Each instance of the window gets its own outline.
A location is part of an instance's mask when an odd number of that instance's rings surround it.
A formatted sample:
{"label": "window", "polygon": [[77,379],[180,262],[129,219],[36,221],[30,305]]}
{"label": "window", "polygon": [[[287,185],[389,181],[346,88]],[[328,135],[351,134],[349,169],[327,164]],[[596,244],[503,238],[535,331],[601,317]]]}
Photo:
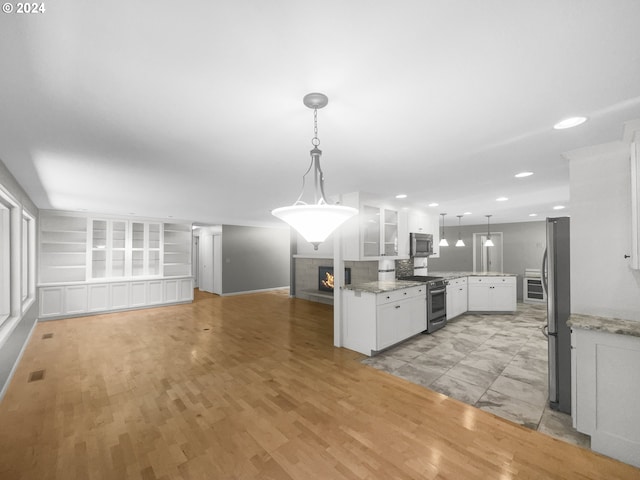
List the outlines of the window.
{"label": "window", "polygon": [[36,234],[35,218],[27,212],[23,210],[22,223],[21,262],[21,300],[24,308],[26,303],[35,297],[35,252],[36,244],[35,240]]}
{"label": "window", "polygon": [[11,311],[11,267],[10,262],[11,228],[10,215],[11,211],[10,206],[0,194],[0,325],[8,318]]}

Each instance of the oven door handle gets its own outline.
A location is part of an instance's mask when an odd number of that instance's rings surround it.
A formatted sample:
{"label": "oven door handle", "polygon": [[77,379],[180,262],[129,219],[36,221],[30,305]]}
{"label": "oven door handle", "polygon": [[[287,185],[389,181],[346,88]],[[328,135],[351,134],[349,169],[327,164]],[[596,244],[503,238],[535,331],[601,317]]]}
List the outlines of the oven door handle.
{"label": "oven door handle", "polygon": [[439,294],[445,292],[446,292],[446,288],[442,288],[444,289],[436,290],[430,290],[428,291],[430,295]]}

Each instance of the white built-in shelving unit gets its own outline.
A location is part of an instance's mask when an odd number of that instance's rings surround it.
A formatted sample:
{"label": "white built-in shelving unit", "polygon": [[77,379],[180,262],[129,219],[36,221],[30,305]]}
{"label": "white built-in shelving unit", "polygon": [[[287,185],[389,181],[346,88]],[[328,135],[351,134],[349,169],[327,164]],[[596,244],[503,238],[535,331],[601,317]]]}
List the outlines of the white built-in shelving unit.
{"label": "white built-in shelving unit", "polygon": [[164,223],[164,256],[163,267],[165,276],[178,276],[190,274],[191,270],[191,261],[192,257],[191,250],[191,246],[192,230],[190,225]]}
{"label": "white built-in shelving unit", "polygon": [[191,225],[147,220],[133,220],[115,217],[95,217],[72,212],[42,211],[40,217],[39,243],[40,247],[39,292],[41,318],[55,318],[66,316],[192,301],[193,297],[193,282],[191,268]]}
{"label": "white built-in shelving unit", "polygon": [[87,218],[61,215],[47,215],[40,218],[40,235],[39,240],[40,250],[39,254],[40,276],[40,283],[85,281],[87,265]]}

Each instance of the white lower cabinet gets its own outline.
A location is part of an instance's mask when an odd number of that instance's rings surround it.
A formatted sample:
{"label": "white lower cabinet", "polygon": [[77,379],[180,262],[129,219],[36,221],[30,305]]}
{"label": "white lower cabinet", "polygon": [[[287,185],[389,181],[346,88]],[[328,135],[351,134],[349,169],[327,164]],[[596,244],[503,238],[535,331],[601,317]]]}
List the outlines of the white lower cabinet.
{"label": "white lower cabinet", "polygon": [[103,311],[109,309],[109,284],[101,284],[93,285],[93,284],[88,286],[88,311],[92,312],[99,311]]}
{"label": "white lower cabinet", "polygon": [[572,415],[575,429],[591,436],[591,449],[640,468],[640,411],[638,404],[640,393],[640,337],[572,327]]}
{"label": "white lower cabinet", "polygon": [[128,283],[113,283],[109,285],[110,289],[110,308],[115,309],[127,308],[130,304],[130,289]]}
{"label": "white lower cabinet", "polygon": [[47,286],[39,287],[39,301],[40,318],[51,318],[133,308],[140,308],[148,306],[193,301],[193,281],[191,277],[178,278],[138,281],[129,281],[109,283],[99,283]]}
{"label": "white lower cabinet", "polygon": [[343,342],[345,347],[367,355],[371,355],[421,332],[426,330],[426,286],[417,286],[381,293],[373,293],[350,290],[343,290],[344,319]]}
{"label": "white lower cabinet", "polygon": [[517,310],[517,288],[515,276],[470,276],[468,279],[468,311],[483,311],[506,312],[512,312]]}
{"label": "white lower cabinet", "polygon": [[147,289],[146,282],[141,281],[139,282],[131,282],[131,306],[134,307],[143,306],[147,305]]}
{"label": "white lower cabinet", "polygon": [[40,316],[56,316],[64,314],[64,287],[60,286],[61,287],[49,287],[40,289],[39,296]]}
{"label": "white lower cabinet", "polygon": [[452,319],[464,313],[468,310],[468,290],[467,277],[453,279],[448,281],[447,290],[446,292],[447,320]]}
{"label": "white lower cabinet", "polygon": [[[147,281],[147,305],[155,305],[163,303],[163,283],[174,281],[172,280],[164,280],[166,281],[158,280],[154,281]],[[173,302],[176,300],[171,300],[168,302]]]}
{"label": "white lower cabinet", "polygon": [[65,288],[65,313],[74,314],[83,313],[87,311],[88,301],[87,294],[88,290],[86,285],[75,285],[73,286],[69,286]]}

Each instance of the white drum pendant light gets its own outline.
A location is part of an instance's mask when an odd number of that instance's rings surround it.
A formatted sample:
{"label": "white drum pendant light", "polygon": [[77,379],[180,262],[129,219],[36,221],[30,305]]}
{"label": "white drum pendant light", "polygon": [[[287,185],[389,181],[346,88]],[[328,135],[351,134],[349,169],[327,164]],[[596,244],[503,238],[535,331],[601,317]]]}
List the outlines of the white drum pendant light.
{"label": "white drum pendant light", "polygon": [[[318,136],[317,119],[317,110],[324,107],[329,103],[326,95],[319,93],[310,93],[305,96],[303,101],[306,106],[314,110],[314,137],[312,138],[311,163],[303,178],[302,190],[296,202],[291,206],[274,209],[271,213],[287,223],[317,250],[320,243],[324,242],[329,235],[347,220],[358,213],[357,209],[350,207],[329,204],[325,199],[324,188],[324,175],[320,166],[321,151],[318,147],[320,143]],[[314,173],[314,194],[313,203],[305,203],[302,198],[305,192],[305,179],[312,169]]]}

